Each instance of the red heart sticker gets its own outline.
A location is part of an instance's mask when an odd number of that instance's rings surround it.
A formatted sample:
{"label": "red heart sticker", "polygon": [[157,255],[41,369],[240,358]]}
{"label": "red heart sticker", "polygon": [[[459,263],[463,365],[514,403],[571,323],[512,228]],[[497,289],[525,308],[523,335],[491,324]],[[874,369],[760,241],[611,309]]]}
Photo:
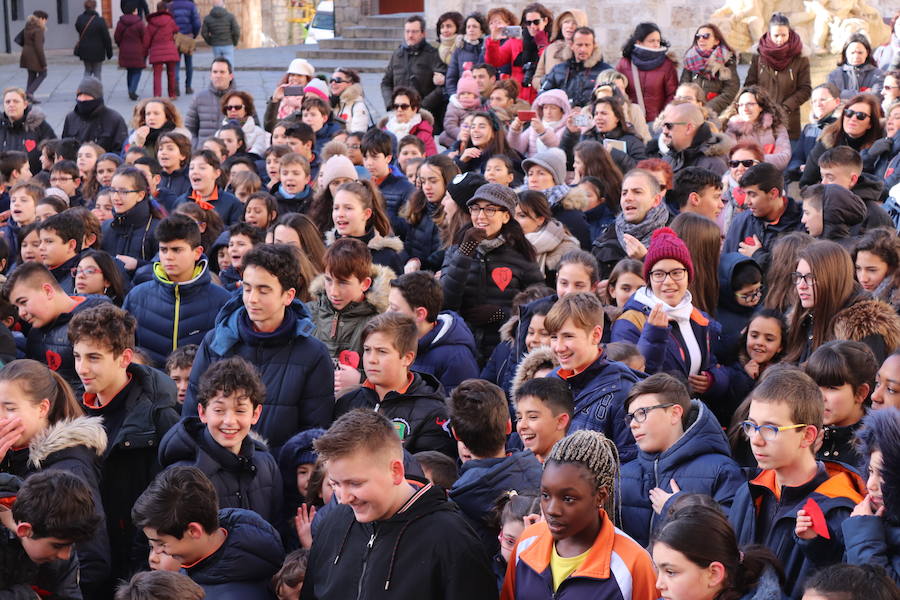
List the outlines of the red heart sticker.
{"label": "red heart sticker", "polygon": [[830,539],[830,535],[824,514],[821,508],[813,498],[808,498],[802,509],[812,518],[812,528],[818,535],[826,539]]}
{"label": "red heart sticker", "polygon": [[707,101],[711,100],[719,95],[715,92],[708,92],[706,96]]}
{"label": "red heart sticker", "polygon": [[46,350],[46,361],[48,368],[54,371],[57,371],[61,365],[62,360],[59,354],[51,350]]}
{"label": "red heart sticker", "polygon": [[501,291],[504,291],[511,281],[512,279],[512,272],[510,268],[506,267],[498,267],[492,270],[491,278]]}
{"label": "red heart sticker", "polygon": [[340,364],[350,366],[355,369],[358,368],[360,362],[360,358],[358,353],[354,351],[348,350],[344,350],[339,353],[338,359]]}
{"label": "red heart sticker", "polygon": [[34,140],[29,139],[24,141],[24,146],[27,152],[32,152],[36,147],[36,141]]}
{"label": "red heart sticker", "polygon": [[752,236],[749,236],[744,239],[744,243],[749,245],[753,245],[755,244],[754,239]]}

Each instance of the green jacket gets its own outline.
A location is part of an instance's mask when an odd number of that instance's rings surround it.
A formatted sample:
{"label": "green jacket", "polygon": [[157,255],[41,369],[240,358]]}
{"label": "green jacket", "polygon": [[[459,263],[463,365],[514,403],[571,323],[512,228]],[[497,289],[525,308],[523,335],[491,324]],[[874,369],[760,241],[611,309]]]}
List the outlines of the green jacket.
{"label": "green jacket", "polygon": [[235,16],[223,7],[217,6],[212,8],[210,12],[203,20],[201,30],[201,35],[209,46],[219,46],[238,45],[240,38],[240,28]]}

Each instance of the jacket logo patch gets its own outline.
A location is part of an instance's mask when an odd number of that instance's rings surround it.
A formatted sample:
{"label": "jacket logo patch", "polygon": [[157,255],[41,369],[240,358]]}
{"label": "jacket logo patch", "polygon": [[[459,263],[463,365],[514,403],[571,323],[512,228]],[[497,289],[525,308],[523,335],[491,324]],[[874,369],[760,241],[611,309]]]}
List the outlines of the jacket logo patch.
{"label": "jacket logo patch", "polygon": [[60,368],[62,360],[61,355],[51,350],[46,350],[46,363],[49,369],[56,371]]}
{"label": "jacket logo patch", "polygon": [[409,433],[411,429],[409,423],[405,420],[401,418],[396,418],[392,419],[393,426],[401,441],[405,440]]}
{"label": "jacket logo patch", "polygon": [[614,393],[607,393],[597,401],[594,415],[597,420],[604,421],[606,420],[610,404],[614,397]]}
{"label": "jacket logo patch", "polygon": [[505,291],[506,288],[512,280],[512,270],[507,267],[498,267],[493,269],[491,275],[493,281],[501,291]]}

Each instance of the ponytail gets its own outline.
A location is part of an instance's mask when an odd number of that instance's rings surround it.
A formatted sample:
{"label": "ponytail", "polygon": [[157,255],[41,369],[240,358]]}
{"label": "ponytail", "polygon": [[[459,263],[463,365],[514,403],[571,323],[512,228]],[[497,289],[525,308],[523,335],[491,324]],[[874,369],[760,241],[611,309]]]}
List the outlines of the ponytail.
{"label": "ponytail", "polygon": [[57,373],[51,370],[41,363],[30,359],[19,359],[9,363],[0,370],[0,381],[17,383],[29,401],[36,405],[44,399],[49,400],[50,406],[47,417],[48,421],[51,425],[63,420],[84,416],[84,411],[76,399],[73,391],[69,384]]}

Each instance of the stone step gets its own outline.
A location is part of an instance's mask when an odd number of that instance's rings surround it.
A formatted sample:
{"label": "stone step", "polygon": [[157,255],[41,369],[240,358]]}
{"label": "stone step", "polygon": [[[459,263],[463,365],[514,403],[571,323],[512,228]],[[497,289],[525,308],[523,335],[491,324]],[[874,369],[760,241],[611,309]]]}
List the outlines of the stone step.
{"label": "stone step", "polygon": [[413,15],[422,13],[399,13],[372,15],[366,16],[358,23],[361,25],[376,27],[393,27],[402,31],[405,22],[407,18]]}
{"label": "stone step", "polygon": [[349,49],[373,51],[387,51],[391,52],[397,48],[400,42],[395,39],[371,38],[336,38],[330,39],[319,40],[318,45],[320,49]]}
{"label": "stone step", "polygon": [[342,37],[347,38],[368,38],[395,39],[398,44],[403,37],[403,28],[387,27],[350,26],[342,29]]}
{"label": "stone step", "polygon": [[344,67],[356,68],[358,61],[379,61],[382,72],[392,56],[392,51],[376,50],[342,49],[333,48],[329,49],[323,49],[318,47],[318,45],[310,45],[310,49],[304,49],[297,52],[297,57],[306,58],[314,64],[316,60],[335,60],[340,61]]}

